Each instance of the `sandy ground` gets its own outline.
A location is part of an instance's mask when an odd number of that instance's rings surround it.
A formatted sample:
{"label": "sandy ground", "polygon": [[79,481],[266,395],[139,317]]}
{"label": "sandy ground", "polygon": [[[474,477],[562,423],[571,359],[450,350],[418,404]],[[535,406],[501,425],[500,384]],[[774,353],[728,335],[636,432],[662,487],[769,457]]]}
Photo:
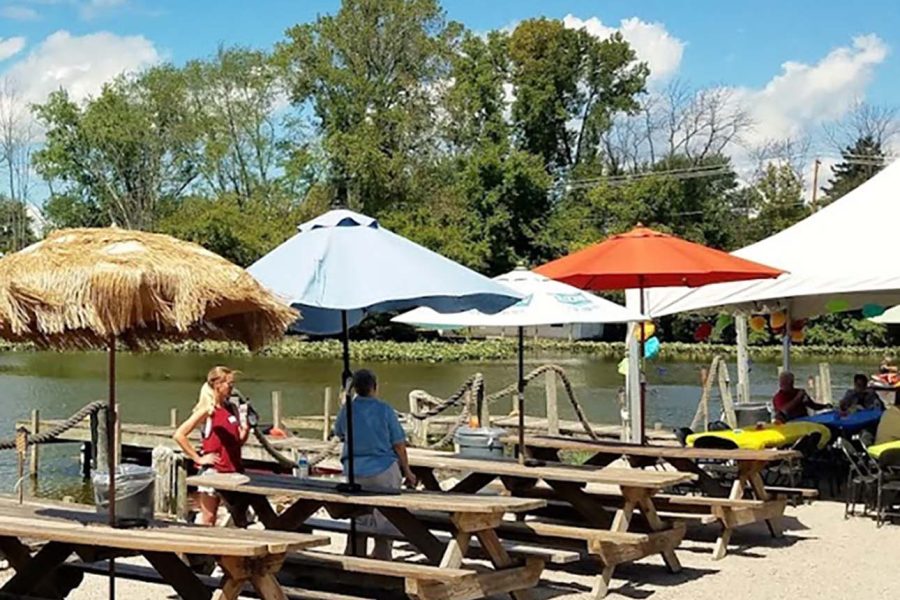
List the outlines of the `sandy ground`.
{"label": "sandy ground", "polygon": [[[771,539],[765,526],[742,528],[732,539],[732,549],[725,559],[713,563],[710,557],[717,530],[711,527],[692,532],[677,552],[684,568],[680,574],[669,574],[658,557],[617,568],[611,587],[610,600],[633,599],[750,600],[769,599],[856,598],[868,600],[895,599],[900,597],[900,524],[876,529],[874,521],[860,517],[843,520],[843,504],[823,501],[809,506],[789,508],[785,520],[785,536],[778,540]],[[571,600],[585,598],[592,581],[591,566],[577,563],[562,570],[552,567],[545,571],[536,600]],[[120,579],[117,583],[117,597],[128,600],[156,600],[176,597],[170,588]],[[72,600],[100,600],[107,597],[107,582],[103,576],[87,575],[83,584],[68,597]],[[10,570],[0,572],[0,583],[11,576]],[[335,537],[335,547],[341,543]]]}

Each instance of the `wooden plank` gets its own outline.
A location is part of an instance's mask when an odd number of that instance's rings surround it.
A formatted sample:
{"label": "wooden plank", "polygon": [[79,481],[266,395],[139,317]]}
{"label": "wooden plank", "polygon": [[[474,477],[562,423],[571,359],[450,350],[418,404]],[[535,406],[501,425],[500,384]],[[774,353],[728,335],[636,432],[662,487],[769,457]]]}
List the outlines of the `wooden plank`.
{"label": "wooden plank", "polygon": [[499,477],[505,476],[569,482],[620,485],[656,489],[696,480],[696,475],[676,472],[654,471],[607,467],[599,468],[583,465],[570,465],[556,464],[544,466],[530,466],[520,465],[517,461],[508,459],[489,459],[467,458],[448,453],[410,451],[410,461],[412,465],[444,470],[489,474]]}
{"label": "wooden plank", "polygon": [[287,476],[253,474],[242,479],[212,474],[189,477],[189,485],[212,487],[219,490],[270,497],[277,496],[306,499],[325,503],[376,508],[401,508],[415,510],[451,510],[455,512],[474,512],[478,513],[493,512],[526,512],[543,506],[543,501],[530,499],[493,496],[467,495],[403,490],[386,493],[365,491],[357,493],[344,493],[335,489],[339,482],[310,479],[302,480]]}
{"label": "wooden plank", "polygon": [[408,579],[405,590],[408,596],[417,600],[473,600],[490,597],[495,597],[500,594],[509,593],[515,598],[531,598],[531,589],[538,584],[544,563],[536,559],[530,559],[522,566],[506,568],[500,571],[479,573],[476,577],[451,584]]}
{"label": "wooden plank", "polygon": [[15,575],[3,585],[2,592],[10,594],[25,594],[33,591],[40,586],[43,580],[68,558],[74,551],[73,546],[67,543],[52,541],[44,546],[40,551],[23,566],[17,569]]}
{"label": "wooden plank", "polygon": [[554,371],[548,370],[545,375],[546,411],[548,422],[548,433],[551,435],[559,435],[559,422],[558,409],[557,386],[557,376]]}
{"label": "wooden plank", "polygon": [[320,551],[309,550],[293,553],[290,557],[290,562],[302,564],[312,568],[332,569],[357,573],[380,575],[429,581],[451,582],[455,583],[476,576],[476,571],[470,569],[448,568],[401,561],[385,561],[369,558],[333,554]]}

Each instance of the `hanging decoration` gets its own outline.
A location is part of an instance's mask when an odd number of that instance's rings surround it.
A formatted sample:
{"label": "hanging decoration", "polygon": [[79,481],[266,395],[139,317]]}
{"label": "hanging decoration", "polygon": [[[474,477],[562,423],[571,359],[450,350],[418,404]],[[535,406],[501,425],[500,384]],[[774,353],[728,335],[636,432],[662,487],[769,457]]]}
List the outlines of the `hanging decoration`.
{"label": "hanging decoration", "polygon": [[627,376],[628,370],[628,357],[624,357],[617,365],[617,373],[623,376]]}
{"label": "hanging decoration", "polygon": [[761,332],[765,330],[766,324],[766,319],[762,316],[758,315],[752,317],[749,321],[749,325],[751,330],[755,332]]}
{"label": "hanging decoration", "polygon": [[778,330],[783,328],[786,323],[786,316],[784,312],[780,311],[771,314],[769,320],[770,327],[774,330]]}
{"label": "hanging decoration", "polygon": [[[647,341],[649,338],[653,337],[656,331],[656,326],[652,321],[648,321],[643,324],[643,341]],[[642,337],[642,328],[639,322],[635,327],[634,336],[640,341]]]}
{"label": "hanging decoration", "polygon": [[732,315],[725,313],[718,315],[714,328],[714,332],[720,333],[733,323],[734,320]]}
{"label": "hanging decoration", "polygon": [[805,339],[805,331],[801,330],[792,330],[790,333],[790,338],[792,343],[802,343]]}
{"label": "hanging decoration", "polygon": [[646,340],[644,347],[644,358],[649,360],[655,358],[659,355],[660,349],[660,342],[658,338],[654,337],[650,337],[650,338]]}
{"label": "hanging decoration", "polygon": [[870,303],[866,304],[862,307],[862,313],[863,317],[868,318],[872,318],[877,317],[881,315],[885,312],[886,308],[884,306],[877,304]]}
{"label": "hanging decoration", "polygon": [[790,325],[790,331],[792,332],[803,331],[807,323],[807,319],[799,319],[797,320],[793,320]]}
{"label": "hanging decoration", "polygon": [[833,314],[843,312],[849,310],[850,306],[846,300],[842,299],[833,299],[826,302],[825,307],[828,312]]}
{"label": "hanging decoration", "polygon": [[707,322],[703,322],[698,325],[694,332],[693,336],[694,342],[702,342],[707,341],[710,337],[713,331],[713,327]]}

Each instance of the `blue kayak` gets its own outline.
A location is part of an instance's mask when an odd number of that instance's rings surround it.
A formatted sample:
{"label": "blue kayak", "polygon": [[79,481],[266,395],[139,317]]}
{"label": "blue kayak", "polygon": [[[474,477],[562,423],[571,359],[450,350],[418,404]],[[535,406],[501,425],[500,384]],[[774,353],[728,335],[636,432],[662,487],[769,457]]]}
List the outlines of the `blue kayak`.
{"label": "blue kayak", "polygon": [[868,410],[861,410],[843,417],[839,415],[838,411],[834,410],[807,417],[804,417],[796,420],[818,423],[827,426],[833,431],[845,434],[854,434],[864,429],[876,427],[883,412],[878,409],[870,409]]}

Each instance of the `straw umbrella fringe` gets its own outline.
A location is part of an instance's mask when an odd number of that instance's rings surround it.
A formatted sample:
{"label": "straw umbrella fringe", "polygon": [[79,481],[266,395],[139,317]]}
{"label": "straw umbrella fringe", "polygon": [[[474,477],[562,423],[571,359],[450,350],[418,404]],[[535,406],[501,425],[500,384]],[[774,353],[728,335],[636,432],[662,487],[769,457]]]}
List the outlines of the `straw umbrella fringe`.
{"label": "straw umbrella fringe", "polygon": [[[34,342],[37,346],[61,348],[106,347],[109,356],[108,459],[110,524],[117,525],[115,506],[115,425],[117,418],[115,363],[117,342],[134,349],[155,345],[157,341],[206,338],[242,341],[253,350],[279,338],[300,314],[267,291],[246,271],[198,245],[163,235],[112,228],[61,230],[18,252],[0,259],[0,336],[8,339]],[[109,559],[109,598],[115,598],[115,560]]]}
{"label": "straw umbrella fringe", "polygon": [[281,337],[288,326],[297,319],[298,313],[276,299],[244,270],[196,244],[161,235],[113,228],[109,229],[73,229],[54,232],[44,240],[0,260],[0,335],[8,339],[33,341],[39,346],[61,348],[106,347],[113,336],[132,349],[151,346],[162,340],[197,339],[226,339],[244,342],[252,351]]}

